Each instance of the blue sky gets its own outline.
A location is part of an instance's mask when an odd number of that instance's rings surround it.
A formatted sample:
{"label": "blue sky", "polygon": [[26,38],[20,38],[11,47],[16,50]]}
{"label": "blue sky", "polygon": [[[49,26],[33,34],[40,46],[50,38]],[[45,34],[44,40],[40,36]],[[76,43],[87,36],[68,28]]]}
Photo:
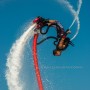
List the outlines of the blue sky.
{"label": "blue sky", "polygon": [[[80,31],[78,35],[73,41],[75,45],[75,47],[69,46],[69,47],[66,51],[62,53],[62,56],[58,57],[53,56],[52,54],[52,50],[56,48],[54,46],[52,43],[54,42],[51,40],[47,41],[39,46],[38,45],[38,50],[39,62],[41,70],[41,75],[43,79],[46,83],[43,84],[45,85],[44,87],[48,86],[49,90],[50,90],[52,86],[53,90],[90,90],[90,50],[90,42],[89,38],[90,30],[90,15],[89,11],[90,5],[89,6],[90,0],[83,0],[83,2],[79,17],[80,18],[81,26]],[[7,56],[12,45],[15,41],[21,34],[24,30],[22,29],[25,25],[25,24],[39,15],[50,19],[55,19],[61,22],[63,26],[67,29],[71,23],[73,19],[73,17],[67,8],[66,8],[62,5],[61,5],[54,0],[36,0],[38,1],[32,0],[7,0],[2,3],[0,3],[0,42],[1,40],[0,47],[0,90],[8,90],[7,84],[5,79],[6,61]],[[69,0],[76,10],[77,8],[77,1],[79,0],[73,1],[75,0]],[[75,25],[71,28],[72,34],[69,36],[71,37],[75,31],[77,26],[75,22]],[[47,34],[50,35],[54,35],[54,31],[50,30],[51,31]],[[47,82],[45,78],[47,78],[50,82],[51,83]],[[61,68],[62,66],[66,67],[66,66],[70,68]],[[80,68],[73,68],[77,66],[82,67]],[[25,65],[26,67],[28,62],[26,62]],[[48,83],[49,85],[49,86],[47,85]],[[29,67],[28,70],[29,72]]]}

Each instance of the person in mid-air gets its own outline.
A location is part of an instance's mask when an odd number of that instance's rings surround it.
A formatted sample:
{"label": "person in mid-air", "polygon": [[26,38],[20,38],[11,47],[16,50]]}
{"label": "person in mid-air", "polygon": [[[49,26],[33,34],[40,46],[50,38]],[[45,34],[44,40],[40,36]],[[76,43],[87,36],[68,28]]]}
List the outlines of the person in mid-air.
{"label": "person in mid-air", "polygon": [[[38,31],[40,31],[41,28],[45,26],[50,26],[54,25],[55,29],[56,27],[57,33],[57,37],[59,41],[57,45],[56,44],[56,48],[53,52],[53,55],[57,56],[61,55],[62,51],[66,49],[71,42],[69,37],[66,36],[72,32],[68,29],[65,33],[63,26],[59,23],[58,24],[57,20],[52,20],[46,19],[40,16],[39,16],[33,20],[34,21],[32,22],[37,24],[36,31],[40,30]],[[48,31],[48,30],[47,29],[47,31]],[[45,34],[46,34],[46,33],[45,32]]]}
{"label": "person in mid-air", "polygon": [[67,31],[63,33],[63,35],[60,34],[60,39],[57,45],[56,44],[56,48],[57,49],[53,50],[53,55],[56,56],[60,56],[63,50],[64,50],[69,46],[67,45],[72,44],[69,37],[66,36],[72,32],[68,29]]}

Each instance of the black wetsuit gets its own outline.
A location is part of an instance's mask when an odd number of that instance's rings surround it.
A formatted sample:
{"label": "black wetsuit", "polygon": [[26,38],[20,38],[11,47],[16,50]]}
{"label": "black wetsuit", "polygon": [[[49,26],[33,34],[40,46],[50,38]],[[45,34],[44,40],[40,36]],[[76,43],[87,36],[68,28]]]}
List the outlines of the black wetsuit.
{"label": "black wetsuit", "polygon": [[39,18],[38,24],[41,24],[42,23],[43,25],[47,25],[45,24],[49,23],[49,19],[47,19],[40,17],[36,17]]}

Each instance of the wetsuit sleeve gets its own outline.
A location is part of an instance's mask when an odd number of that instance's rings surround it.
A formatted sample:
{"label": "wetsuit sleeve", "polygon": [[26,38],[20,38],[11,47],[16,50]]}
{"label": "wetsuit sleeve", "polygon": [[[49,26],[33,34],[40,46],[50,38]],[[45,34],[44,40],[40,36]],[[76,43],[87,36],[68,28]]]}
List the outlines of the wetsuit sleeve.
{"label": "wetsuit sleeve", "polygon": [[44,24],[45,24],[49,23],[49,19],[41,18],[40,21]]}
{"label": "wetsuit sleeve", "polygon": [[49,23],[49,19],[45,19],[44,21],[45,23]]}

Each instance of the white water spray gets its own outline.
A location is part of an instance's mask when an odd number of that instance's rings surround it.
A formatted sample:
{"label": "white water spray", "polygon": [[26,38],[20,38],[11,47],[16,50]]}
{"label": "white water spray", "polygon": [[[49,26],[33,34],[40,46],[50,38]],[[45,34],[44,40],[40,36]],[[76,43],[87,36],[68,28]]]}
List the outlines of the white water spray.
{"label": "white water spray", "polygon": [[[75,22],[77,18],[77,21],[79,21],[79,17],[78,16],[81,8],[82,2],[82,0],[79,0],[78,9],[76,12],[75,18],[74,19],[72,23],[69,28],[71,28]],[[80,24],[80,23],[79,22],[79,24]],[[80,28],[80,25],[79,26]]]}
{"label": "white water spray", "polygon": [[75,11],[72,5],[66,0],[61,0],[58,2],[65,4],[73,15],[74,17],[74,19],[72,23],[69,28],[70,29],[74,24],[76,20],[77,24],[77,28],[76,32],[72,38],[70,39],[72,40],[77,36],[79,32],[80,26],[79,16],[78,16],[81,8],[82,2],[82,0],[79,0],[78,8],[77,11]]}
{"label": "white water spray", "polygon": [[23,35],[17,40],[16,41],[13,45],[8,56],[6,66],[7,66],[6,75],[6,76],[8,87],[9,90],[23,90],[23,85],[21,84],[20,77],[19,77],[22,66],[22,63],[23,53],[26,43],[29,39],[31,39],[34,34],[34,30],[36,25],[34,24],[32,25],[30,25],[28,29],[27,28],[27,32],[26,30]]}

